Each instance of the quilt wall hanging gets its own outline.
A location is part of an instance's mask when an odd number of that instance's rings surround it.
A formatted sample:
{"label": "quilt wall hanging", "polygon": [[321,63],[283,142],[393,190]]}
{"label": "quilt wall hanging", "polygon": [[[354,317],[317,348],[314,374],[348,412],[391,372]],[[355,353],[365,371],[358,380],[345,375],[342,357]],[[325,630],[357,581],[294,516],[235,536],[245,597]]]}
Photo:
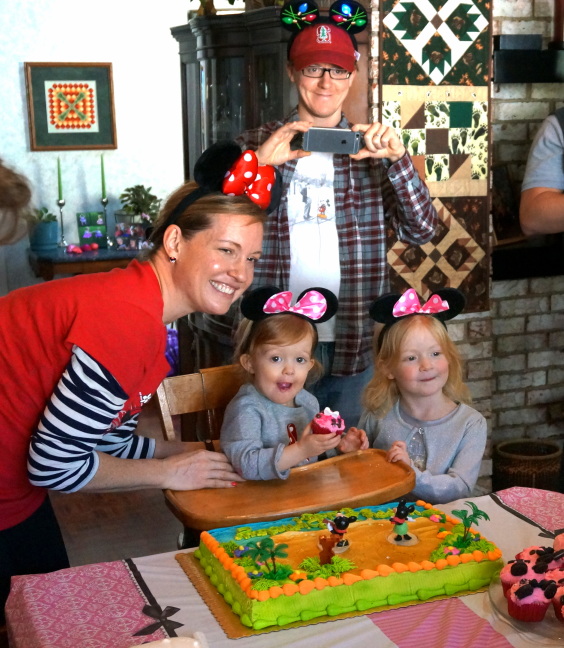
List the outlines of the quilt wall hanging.
{"label": "quilt wall hanging", "polygon": [[401,135],[419,173],[428,186],[440,219],[440,225],[433,240],[422,247],[401,243],[390,230],[388,260],[393,291],[401,292],[412,286],[424,299],[439,287],[457,287],[467,295],[467,312],[489,310],[489,121],[490,1],[483,0],[381,0],[381,41],[379,69],[382,122],[393,126]]}

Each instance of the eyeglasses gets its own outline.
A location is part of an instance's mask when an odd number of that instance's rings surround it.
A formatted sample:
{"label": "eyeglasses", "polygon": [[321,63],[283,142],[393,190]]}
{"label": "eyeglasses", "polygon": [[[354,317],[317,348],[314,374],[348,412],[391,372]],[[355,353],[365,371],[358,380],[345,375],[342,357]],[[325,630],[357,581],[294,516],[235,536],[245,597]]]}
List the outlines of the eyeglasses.
{"label": "eyeglasses", "polygon": [[307,77],[312,78],[322,78],[327,71],[331,78],[335,80],[345,80],[349,78],[351,74],[350,72],[344,69],[340,68],[325,68],[317,66],[308,66],[302,69],[302,74]]}

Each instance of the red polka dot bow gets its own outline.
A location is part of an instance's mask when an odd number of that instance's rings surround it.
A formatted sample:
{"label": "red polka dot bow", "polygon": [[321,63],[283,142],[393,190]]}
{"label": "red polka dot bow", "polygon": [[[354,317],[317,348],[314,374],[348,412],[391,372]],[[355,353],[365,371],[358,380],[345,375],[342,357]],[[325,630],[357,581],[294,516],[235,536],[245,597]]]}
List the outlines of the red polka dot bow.
{"label": "red polka dot bow", "polygon": [[246,150],[239,158],[227,173],[223,181],[222,188],[223,193],[227,195],[246,195],[255,203],[259,205],[262,209],[266,209],[270,203],[271,197],[271,192],[275,179],[275,172],[273,167],[269,165],[259,165],[256,155],[253,150]]}
{"label": "red polka dot bow", "polygon": [[291,306],[292,292],[286,291],[275,294],[266,301],[263,309],[265,313],[270,314],[288,312],[302,315],[314,321],[318,320],[325,314],[327,307],[327,303],[325,298],[322,294],[315,290],[310,290],[304,294],[300,300],[293,306]]}
{"label": "red polka dot bow", "polygon": [[437,295],[433,294],[426,303],[421,307],[418,296],[414,289],[408,289],[394,305],[392,313],[394,317],[400,317],[412,314],[435,314],[449,310],[449,306],[448,302]]}

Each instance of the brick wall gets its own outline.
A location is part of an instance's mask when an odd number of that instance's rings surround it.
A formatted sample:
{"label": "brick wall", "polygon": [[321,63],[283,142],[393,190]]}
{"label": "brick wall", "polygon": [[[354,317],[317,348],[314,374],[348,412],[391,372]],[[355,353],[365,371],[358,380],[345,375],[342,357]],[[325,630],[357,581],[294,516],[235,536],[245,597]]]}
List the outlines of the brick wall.
{"label": "brick wall", "polygon": [[[449,325],[449,332],[458,345],[465,362],[466,378],[474,399],[474,405],[488,420],[489,437],[477,492],[490,490],[492,469],[491,452],[494,444],[507,438],[520,437],[564,439],[564,277],[492,282],[490,312],[463,315]],[[531,142],[542,120],[557,108],[564,104],[564,84],[492,84],[491,95],[492,128],[491,133],[492,164],[507,163],[519,191]],[[552,38],[553,22],[553,0],[492,0],[493,34],[542,34],[545,47]],[[378,44],[376,40],[372,45],[373,58],[371,64],[374,79],[371,89],[371,105],[378,106],[377,61]],[[372,32],[377,35],[380,19],[377,0],[372,0]]]}
{"label": "brick wall", "polygon": [[[493,443],[512,437],[547,438],[564,441],[564,276],[493,282],[491,294],[492,352],[492,382],[491,419]],[[492,85],[492,125],[493,163],[509,163],[519,189],[532,140],[542,120],[557,108],[564,104],[564,83],[518,84]],[[493,0],[493,34],[542,34],[545,47],[553,37],[553,0]]]}

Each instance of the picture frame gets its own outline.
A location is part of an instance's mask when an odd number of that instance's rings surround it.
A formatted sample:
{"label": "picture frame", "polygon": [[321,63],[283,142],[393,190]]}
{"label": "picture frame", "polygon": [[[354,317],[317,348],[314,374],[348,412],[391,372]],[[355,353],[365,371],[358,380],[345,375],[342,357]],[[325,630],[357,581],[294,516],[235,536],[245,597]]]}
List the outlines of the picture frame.
{"label": "picture frame", "polygon": [[96,243],[99,247],[103,249],[107,247],[107,228],[104,216],[104,212],[79,212],[76,214],[77,220],[77,227],[80,245]]}
{"label": "picture frame", "polygon": [[117,142],[113,94],[112,63],[85,63],[25,62],[26,89],[29,121],[30,147],[31,151],[66,150],[117,149]]}
{"label": "picture frame", "polygon": [[526,239],[520,227],[519,212],[520,197],[509,164],[497,164],[492,167],[492,182],[491,199],[492,221],[495,238],[495,245],[506,245],[518,242]]}

